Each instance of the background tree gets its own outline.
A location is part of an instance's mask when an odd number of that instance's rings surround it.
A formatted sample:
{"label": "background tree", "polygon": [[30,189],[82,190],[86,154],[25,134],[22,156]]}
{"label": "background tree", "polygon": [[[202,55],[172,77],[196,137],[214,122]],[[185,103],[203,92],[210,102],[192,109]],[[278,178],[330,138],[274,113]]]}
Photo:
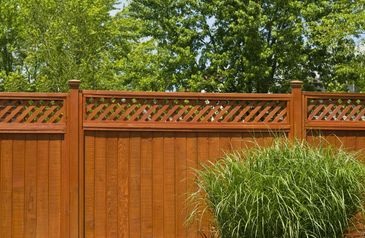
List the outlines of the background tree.
{"label": "background tree", "polygon": [[353,1],[342,0],[336,1],[317,0],[313,1],[245,0],[124,0],[125,7],[119,12],[113,8],[121,1],[115,0],[63,0],[0,0],[0,90],[11,91],[66,91],[68,79],[82,79],[82,88],[95,89],[176,91],[259,92],[284,92],[288,90],[288,82],[293,79],[304,80],[306,90],[323,89],[333,91],[348,91],[348,85],[354,85],[357,89],[365,90],[364,57],[360,39],[364,38],[365,12],[365,0]]}
{"label": "background tree", "polygon": [[84,0],[77,1],[67,0],[63,1],[49,0],[9,0],[0,2],[0,9],[6,14],[1,14],[1,48],[3,64],[0,69],[0,77],[4,90],[15,91],[63,91],[67,90],[67,80],[72,79],[81,79],[85,88],[108,88],[108,83],[113,77],[112,63],[109,62],[109,51],[114,47],[110,44],[113,34],[111,27],[112,23],[112,18],[109,13],[113,8],[115,0],[98,0],[94,1]]}
{"label": "background tree", "polygon": [[[327,90],[346,90],[349,83],[357,83],[364,79],[358,71],[348,69],[355,69],[356,38],[364,33],[364,0],[356,1],[298,1],[260,1],[246,0],[242,1],[210,0],[132,0],[130,4],[130,12],[129,17],[142,20],[147,23],[142,38],[152,38],[156,40],[158,49],[168,55],[163,62],[164,67],[160,68],[161,74],[170,79],[170,83],[165,85],[165,89],[170,89],[199,91],[203,89],[209,91],[248,92],[278,92],[287,90],[289,80],[298,79],[305,81],[305,89],[323,88]],[[319,75],[320,81],[315,80]]]}

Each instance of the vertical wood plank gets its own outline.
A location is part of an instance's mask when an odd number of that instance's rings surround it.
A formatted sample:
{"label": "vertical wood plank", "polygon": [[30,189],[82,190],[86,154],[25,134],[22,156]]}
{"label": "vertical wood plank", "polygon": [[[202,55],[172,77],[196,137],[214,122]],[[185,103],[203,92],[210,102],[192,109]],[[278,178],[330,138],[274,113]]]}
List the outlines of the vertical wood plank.
{"label": "vertical wood plank", "polygon": [[[201,168],[201,164],[206,164],[209,159],[209,133],[198,133],[198,169]],[[201,220],[200,219],[199,230],[199,235],[204,237],[205,236],[210,237],[209,220],[210,214],[208,214],[207,209],[206,212],[201,216],[203,216]],[[220,146],[219,148],[221,152],[222,147]],[[220,140],[219,143],[221,144]]]}
{"label": "vertical wood plank", "polygon": [[49,204],[49,156],[49,135],[38,135],[37,152],[37,212],[37,237],[42,238],[48,236]]}
{"label": "vertical wood plank", "polygon": [[1,183],[1,196],[0,213],[2,218],[1,221],[0,237],[12,237],[12,194],[12,186],[13,156],[12,152],[13,148],[13,142],[8,135],[2,135],[1,146],[1,176],[2,174]]}
{"label": "vertical wood plank", "polygon": [[25,135],[15,135],[11,137],[14,139],[13,144],[13,190],[12,213],[13,217],[12,224],[12,234],[14,238],[23,238],[24,236],[24,188],[24,172],[25,166],[24,162],[25,152]]}
{"label": "vertical wood plank", "polygon": [[359,159],[361,159],[363,163],[365,159],[365,132],[363,131],[359,132],[358,133],[356,144],[356,148],[357,147],[356,149],[361,153],[361,155]]}
{"label": "vertical wood plank", "polygon": [[[228,133],[219,133],[219,143],[220,153],[219,157],[221,157],[228,153],[232,150],[232,147],[230,138],[230,134]],[[211,149],[210,146],[209,149]]]}
{"label": "vertical wood plank", "polygon": [[[187,163],[187,188],[188,196],[197,190],[197,187],[195,183],[196,174],[194,170],[198,168],[198,143],[197,134],[195,133],[189,133],[186,144],[187,148],[187,159],[186,157]],[[194,238],[198,237],[198,224],[197,219],[199,218],[196,218],[188,224],[188,232],[187,237],[190,238]],[[193,207],[193,204],[187,204],[188,206],[188,211],[190,212]]]}
{"label": "vertical wood plank", "polygon": [[234,133],[231,133],[231,143],[232,149],[233,151],[237,151],[242,150],[242,134],[238,132]]}
{"label": "vertical wood plank", "polygon": [[95,218],[94,214],[95,204],[95,146],[96,148],[95,139],[95,133],[91,132],[85,133],[85,238],[94,238],[95,226]]}
{"label": "vertical wood plank", "polygon": [[37,207],[37,179],[36,181],[37,173],[37,139],[36,135],[27,135],[25,145],[25,227],[24,238],[34,238],[36,235]]}
{"label": "vertical wood plank", "polygon": [[187,216],[186,196],[187,194],[187,163],[186,158],[187,160],[186,133],[180,133],[176,134],[175,145],[175,158],[176,164],[175,168],[176,178],[175,184],[176,190],[176,204],[175,208],[176,220],[176,238],[186,238],[187,234],[187,230],[185,224],[185,220]]}
{"label": "vertical wood plank", "polygon": [[153,138],[153,154],[152,152],[153,160],[153,237],[164,237],[164,178],[164,139],[162,133],[158,132],[155,132]]}
{"label": "vertical wood plank", "polygon": [[152,188],[152,132],[144,132],[141,137],[141,237],[151,238],[153,237],[152,222],[153,217],[152,216],[152,199],[153,195]]}
{"label": "vertical wood plank", "polygon": [[61,169],[62,147],[62,140],[61,142],[62,137],[59,135],[51,135],[49,143],[49,232],[48,237],[60,237],[61,231],[61,226],[60,228],[61,220]]}
{"label": "vertical wood plank", "polygon": [[130,160],[129,162],[130,154],[130,143],[129,132],[120,132],[118,140],[118,238],[125,238],[129,237],[129,168]]}
{"label": "vertical wood plank", "polygon": [[358,134],[357,131],[346,131],[344,134],[346,146],[346,149],[350,151],[355,151],[356,149],[356,143]]}
{"label": "vertical wood plank", "polygon": [[176,237],[176,232],[175,207],[176,203],[175,198],[175,152],[174,147],[175,139],[174,141],[175,133],[166,133],[164,140],[164,185],[163,183],[164,191],[164,237]]}
{"label": "vertical wood plank", "polygon": [[113,132],[108,132],[106,143],[106,152],[107,174],[107,185],[106,183],[107,191],[107,197],[106,195],[107,203],[107,238],[116,238],[118,234],[118,207],[117,203],[118,199],[118,189],[117,191],[118,185],[117,177],[118,167],[118,141],[117,134]]}
{"label": "vertical wood plank", "polygon": [[70,236],[70,214],[69,210],[70,206],[70,178],[69,180],[70,174],[70,167],[69,144],[69,139],[67,134],[66,133],[63,137],[62,145],[62,149],[61,172],[61,233],[61,237],[69,238]]}
{"label": "vertical wood plank", "polygon": [[141,150],[141,144],[140,133],[136,132],[132,132],[130,135],[130,174],[129,195],[130,193],[129,202],[130,202],[129,213],[130,237],[132,238],[136,237],[141,237],[141,153],[140,148]]}
{"label": "vertical wood plank", "polygon": [[106,237],[106,157],[106,132],[96,132],[95,135],[95,194],[95,237]]}
{"label": "vertical wood plank", "polygon": [[[208,145],[207,145],[209,149],[208,150],[208,160],[213,162],[217,160],[224,155],[224,149],[220,146],[224,145],[223,146],[226,144],[220,144],[220,134],[218,133],[209,133],[208,136]],[[226,147],[227,146],[231,143],[230,142],[229,138],[226,138],[225,143],[227,143]]]}

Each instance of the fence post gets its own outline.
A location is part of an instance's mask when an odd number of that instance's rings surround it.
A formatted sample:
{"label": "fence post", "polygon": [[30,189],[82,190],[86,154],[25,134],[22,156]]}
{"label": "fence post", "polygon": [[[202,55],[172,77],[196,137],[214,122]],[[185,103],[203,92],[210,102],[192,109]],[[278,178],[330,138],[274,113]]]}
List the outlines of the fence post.
{"label": "fence post", "polygon": [[79,148],[79,109],[80,111],[79,104],[80,103],[79,96],[80,90],[79,92],[80,80],[70,80],[68,83],[70,89],[67,108],[68,108],[67,133],[68,152],[69,158],[69,167],[70,201],[70,238],[79,238]]}
{"label": "fence post", "polygon": [[294,80],[290,82],[291,88],[292,98],[292,102],[290,108],[291,114],[290,112],[291,120],[291,125],[290,136],[289,134],[290,139],[296,139],[300,140],[305,139],[303,111],[303,101],[302,90],[303,82],[298,80]]}

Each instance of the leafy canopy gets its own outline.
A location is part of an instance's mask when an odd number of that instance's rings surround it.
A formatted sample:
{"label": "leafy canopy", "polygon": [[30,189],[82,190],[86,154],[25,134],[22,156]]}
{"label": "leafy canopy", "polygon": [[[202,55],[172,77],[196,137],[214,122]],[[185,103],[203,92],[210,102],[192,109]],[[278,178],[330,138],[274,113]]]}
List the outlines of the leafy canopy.
{"label": "leafy canopy", "polygon": [[123,1],[126,6],[115,15],[110,13],[119,0],[66,0],[62,1],[50,0],[0,0],[0,89],[8,91],[67,91],[67,79],[82,79],[82,88],[95,89],[144,90],[162,91],[167,90],[190,91],[247,92],[283,92],[288,90],[288,81],[295,79],[304,80],[307,91],[321,88],[333,91],[347,90],[347,85],[352,84],[365,91],[364,52],[358,46],[363,45],[365,16],[365,0],[351,1],[344,0],[334,1],[317,0],[313,1],[295,0],[291,1],[217,0],[135,0]]}
{"label": "leafy canopy", "polygon": [[[356,54],[356,38],[364,33],[364,24],[365,16],[364,1],[303,1],[299,0],[289,1],[217,0],[132,0],[130,6],[130,15],[136,19],[142,19],[147,24],[143,37],[150,37],[157,40],[157,48],[169,56],[163,60],[164,67],[159,69],[163,76],[172,80],[161,89],[196,90],[240,92],[272,92],[287,91],[289,80],[298,79],[305,81],[306,89],[311,89],[315,86],[321,86],[328,90],[346,90],[347,84],[360,82],[364,76],[358,69],[358,58]],[[314,80],[320,76],[320,83]]]}

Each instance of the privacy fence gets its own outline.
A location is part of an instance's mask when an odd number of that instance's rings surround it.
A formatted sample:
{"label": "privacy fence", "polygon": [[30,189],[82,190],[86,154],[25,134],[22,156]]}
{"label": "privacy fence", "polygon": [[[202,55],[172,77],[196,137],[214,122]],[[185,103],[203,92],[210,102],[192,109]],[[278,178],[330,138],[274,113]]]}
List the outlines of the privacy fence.
{"label": "privacy fence", "polygon": [[269,145],[275,136],[285,136],[307,140],[316,145],[321,135],[334,145],[359,150],[365,148],[365,94],[302,93],[302,82],[292,81],[292,94],[243,94],[175,93],[80,91],[78,81],[70,81],[70,92],[66,94],[16,93],[0,93],[0,237],[53,237],[68,238],[85,237],[89,238],[110,237],[201,237],[202,233],[208,233],[206,226],[195,223],[188,225],[184,224],[187,213],[186,197],[188,193],[194,191],[194,176],[192,169],[199,168],[199,164],[208,160],[214,161],[226,152],[253,145],[253,138],[261,145]]}

